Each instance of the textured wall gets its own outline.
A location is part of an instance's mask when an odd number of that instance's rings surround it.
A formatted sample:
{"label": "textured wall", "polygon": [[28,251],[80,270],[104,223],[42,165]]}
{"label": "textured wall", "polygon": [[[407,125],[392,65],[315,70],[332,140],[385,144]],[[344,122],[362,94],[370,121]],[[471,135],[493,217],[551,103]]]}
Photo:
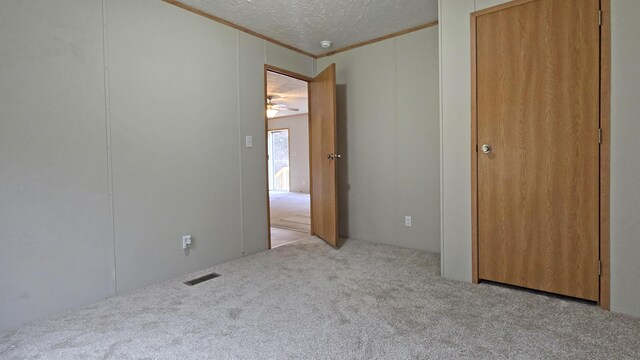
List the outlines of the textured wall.
{"label": "textured wall", "polygon": [[439,5],[440,49],[440,92],[441,100],[440,109],[441,113],[442,199],[442,272],[444,277],[471,282],[471,182],[470,165],[471,161],[469,140],[471,135],[470,118],[470,21],[469,14],[474,11],[474,0],[452,1],[441,0]]}
{"label": "textured wall", "polygon": [[[118,293],[124,292],[242,256],[241,217],[240,148],[238,132],[238,106],[228,106],[238,103],[238,71],[237,34],[235,30],[160,2],[146,1],[109,0],[109,48],[111,129],[114,199],[116,264]],[[180,237],[187,234],[194,236],[194,246],[185,256]]]}
{"label": "textured wall", "polygon": [[[264,63],[308,76],[313,76],[315,63],[314,59],[239,32],[238,32],[240,61],[239,65],[240,121],[242,161],[243,203],[243,224],[244,254],[248,255],[268,249],[267,204],[265,119],[264,106],[265,97],[264,90]],[[246,135],[253,136],[253,148],[247,148],[243,147]]]}
{"label": "textured wall", "polygon": [[113,238],[109,207],[106,145],[101,1],[60,0],[54,4],[47,0],[0,2],[0,244],[0,330],[97,300],[115,294],[113,255]]}
{"label": "textured wall", "polygon": [[[338,101],[338,148],[344,156],[339,163],[339,203],[341,236],[438,252],[440,246],[439,183],[438,70],[438,27],[426,29],[317,60],[317,72],[335,61],[337,67]],[[413,227],[405,228],[404,215],[413,216]]]}
{"label": "textured wall", "polygon": [[[0,330],[115,295],[124,292],[268,248],[264,127],[264,62],[312,76],[314,60],[229,28],[163,2],[151,0],[62,0],[0,2],[0,168],[0,238],[4,246],[0,258]],[[188,233],[194,236],[194,248],[186,254],[181,248],[180,236]],[[254,148],[244,148],[244,135],[254,136]],[[106,38],[103,42],[103,9],[107,9]],[[113,222],[111,215],[110,188],[113,192]],[[110,70],[105,72],[105,58]]]}
{"label": "textured wall", "polygon": [[[266,46],[265,41],[238,31],[238,44],[239,64],[238,68],[239,80],[239,127],[241,152],[243,240],[243,251],[246,256],[268,249],[269,243],[268,236],[266,180],[266,150],[264,110],[264,65],[266,61]],[[253,136],[253,148],[247,148],[243,146],[246,135]]]}
{"label": "textured wall", "polygon": [[640,287],[638,287],[640,276],[640,224],[640,192],[638,188],[640,181],[640,142],[637,138],[640,134],[640,103],[637,99],[640,95],[640,44],[637,40],[640,36],[640,24],[638,16],[640,12],[640,2],[633,0],[612,0],[612,141],[611,208],[611,242],[612,310],[640,316]]}

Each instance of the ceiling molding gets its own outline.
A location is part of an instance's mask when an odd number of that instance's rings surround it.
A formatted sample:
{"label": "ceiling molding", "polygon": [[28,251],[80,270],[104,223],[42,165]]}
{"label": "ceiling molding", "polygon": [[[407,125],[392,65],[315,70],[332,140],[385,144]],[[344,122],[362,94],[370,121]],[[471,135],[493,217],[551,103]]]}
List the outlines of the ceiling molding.
{"label": "ceiling molding", "polygon": [[211,14],[205,12],[175,0],[161,0],[167,3],[173,5],[193,13],[204,17],[230,27],[234,28],[238,30],[257,37],[288,49],[313,58],[317,58],[317,56],[305,51],[271,38],[234,23]]}
{"label": "ceiling molding", "polygon": [[361,47],[367,45],[386,40],[403,35],[407,34],[437,25],[438,21],[437,20],[428,23],[407,29],[383,36],[369,40],[358,43],[315,56],[316,59],[322,58],[346,51]]}
{"label": "ceiling molding", "polygon": [[321,54],[316,55],[279,41],[224,19],[205,12],[176,0],[161,0],[164,2],[201,16],[246,33],[257,37],[288,49],[310,57],[316,59],[325,57],[364,46],[421,30],[427,28],[438,25],[438,20],[434,21],[379,37],[344,47]]}

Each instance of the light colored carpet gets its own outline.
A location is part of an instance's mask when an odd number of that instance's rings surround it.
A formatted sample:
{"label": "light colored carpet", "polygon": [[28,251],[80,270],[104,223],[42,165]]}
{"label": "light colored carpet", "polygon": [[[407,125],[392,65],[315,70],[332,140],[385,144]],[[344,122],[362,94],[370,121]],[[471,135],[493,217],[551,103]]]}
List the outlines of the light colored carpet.
{"label": "light colored carpet", "polygon": [[296,215],[282,219],[284,221],[302,224],[309,225],[311,224],[310,216],[307,216]]}
{"label": "light colored carpet", "polygon": [[271,247],[273,248],[287,244],[304,239],[309,237],[308,233],[293,230],[271,227]]}
{"label": "light colored carpet", "polygon": [[0,359],[367,359],[457,359],[461,358],[506,359],[629,359],[640,357],[640,320],[604,311],[591,305],[488,285],[475,285],[446,280],[438,276],[439,257],[435,254],[350,240],[337,251],[314,237],[215,267],[222,276],[192,287],[181,284],[192,276],[166,282],[126,295],[106,300],[75,311],[0,334]]}
{"label": "light colored carpet", "polygon": [[274,227],[299,231],[310,233],[310,195],[301,193],[291,192],[270,191],[270,218],[271,226]]}

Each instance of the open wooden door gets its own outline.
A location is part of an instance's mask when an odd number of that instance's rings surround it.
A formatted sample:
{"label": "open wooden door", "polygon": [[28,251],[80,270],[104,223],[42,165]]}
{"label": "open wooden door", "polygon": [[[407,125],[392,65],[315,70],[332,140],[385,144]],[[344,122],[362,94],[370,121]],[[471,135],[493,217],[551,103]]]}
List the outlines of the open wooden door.
{"label": "open wooden door", "polygon": [[337,161],[341,156],[337,154],[336,101],[336,79],[335,64],[332,64],[309,83],[309,101],[311,176],[312,198],[311,208],[312,224],[312,234],[318,236],[334,247],[339,247],[338,228],[337,173]]}

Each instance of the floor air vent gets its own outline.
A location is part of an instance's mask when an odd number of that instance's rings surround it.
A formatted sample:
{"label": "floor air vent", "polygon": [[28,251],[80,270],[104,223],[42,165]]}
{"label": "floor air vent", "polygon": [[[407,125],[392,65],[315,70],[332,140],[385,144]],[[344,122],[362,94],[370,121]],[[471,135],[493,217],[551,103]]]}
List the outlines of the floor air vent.
{"label": "floor air vent", "polygon": [[196,285],[205,281],[207,281],[220,276],[219,274],[215,273],[211,273],[206,275],[184,282],[185,285],[191,286]]}

